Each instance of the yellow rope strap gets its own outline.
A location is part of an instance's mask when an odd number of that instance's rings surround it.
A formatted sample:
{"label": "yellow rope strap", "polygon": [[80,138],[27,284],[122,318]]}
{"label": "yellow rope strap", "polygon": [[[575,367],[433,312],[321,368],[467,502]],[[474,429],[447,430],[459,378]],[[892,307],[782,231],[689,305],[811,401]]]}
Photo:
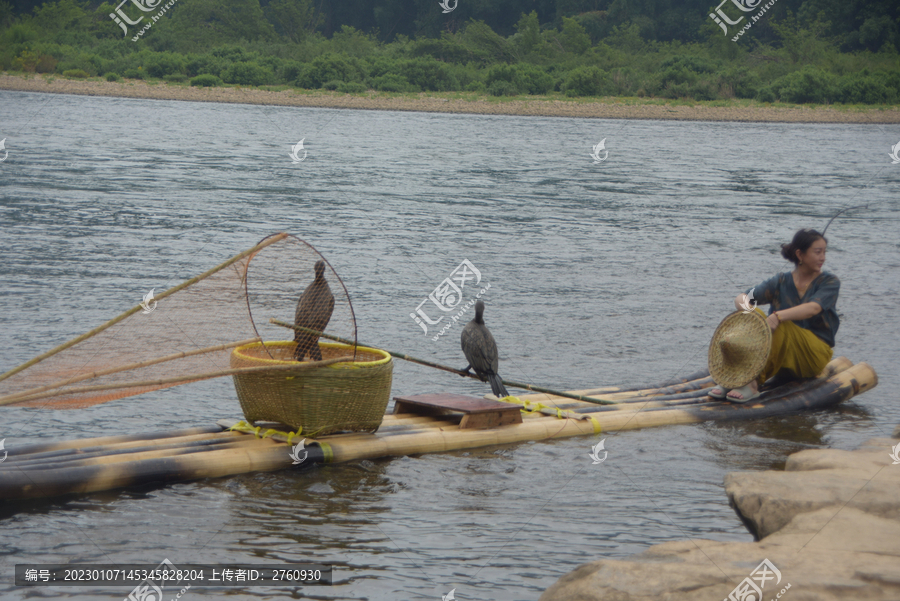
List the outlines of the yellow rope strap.
{"label": "yellow rope strap", "polygon": [[[252,433],[258,438],[264,438],[274,435],[279,435],[285,437],[289,446],[293,437],[299,437],[302,431],[302,427],[295,432],[287,432],[276,430],[271,428],[260,434],[261,426],[251,426],[247,421],[241,420],[226,430],[237,431],[248,433]],[[323,455],[324,463],[331,463],[334,458],[333,450],[330,445],[322,441],[313,441],[322,449]]]}
{"label": "yellow rope strap", "polygon": [[252,426],[246,421],[242,420],[227,429],[228,430],[238,431],[246,433],[252,433],[258,438],[264,439],[265,438],[276,434],[287,438],[286,442],[290,444],[293,437],[301,435],[302,427],[295,432],[285,432],[269,428],[260,435],[261,426]]}
{"label": "yellow rope strap", "polygon": [[522,405],[521,411],[527,413],[543,413],[543,409],[555,410],[557,419],[576,419],[581,420],[590,419],[592,423],[595,434],[599,435],[601,431],[601,426],[598,420],[594,416],[590,415],[577,414],[567,410],[564,411],[557,407],[547,406],[540,402],[536,402],[532,408],[532,401],[524,400],[514,396],[509,396],[502,398],[498,398],[499,401]]}

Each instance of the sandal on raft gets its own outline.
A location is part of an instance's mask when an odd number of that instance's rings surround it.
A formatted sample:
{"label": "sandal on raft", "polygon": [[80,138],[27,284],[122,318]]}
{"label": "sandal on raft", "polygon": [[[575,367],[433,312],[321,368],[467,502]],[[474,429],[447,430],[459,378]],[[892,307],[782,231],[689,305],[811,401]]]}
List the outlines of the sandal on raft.
{"label": "sandal on raft", "polygon": [[743,398],[739,399],[726,395],[726,400],[736,403],[745,403],[758,397],[761,393],[758,391],[754,392],[749,384],[731,391],[742,395]]}
{"label": "sandal on raft", "polygon": [[[708,396],[715,399],[725,399],[727,394],[730,390],[720,386],[716,386],[708,392]],[[721,391],[716,394],[716,390]]]}

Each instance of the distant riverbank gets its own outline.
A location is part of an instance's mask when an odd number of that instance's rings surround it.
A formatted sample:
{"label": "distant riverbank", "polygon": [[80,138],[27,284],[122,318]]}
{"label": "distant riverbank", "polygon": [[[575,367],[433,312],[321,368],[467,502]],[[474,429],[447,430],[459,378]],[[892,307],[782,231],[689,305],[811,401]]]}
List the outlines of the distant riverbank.
{"label": "distant riverbank", "polygon": [[651,119],[703,121],[842,123],[900,123],[900,107],[881,108],[772,105],[750,101],[710,102],[666,101],[657,99],[621,98],[576,99],[559,96],[526,96],[497,98],[473,93],[451,92],[430,92],[415,94],[394,94],[372,91],[361,94],[345,94],[320,90],[275,90],[235,87],[191,87],[184,84],[130,80],[111,82],[96,79],[80,80],[30,74],[26,76],[0,74],[0,89],[21,91],[99,96],[268,105],[406,111],[599,118]]}

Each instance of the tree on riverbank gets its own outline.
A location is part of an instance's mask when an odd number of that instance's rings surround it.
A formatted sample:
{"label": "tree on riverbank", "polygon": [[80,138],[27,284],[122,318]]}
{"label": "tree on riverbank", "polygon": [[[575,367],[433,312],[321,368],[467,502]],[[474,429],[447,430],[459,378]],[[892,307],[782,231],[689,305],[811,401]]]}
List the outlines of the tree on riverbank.
{"label": "tree on riverbank", "polygon": [[[451,13],[443,13],[436,0],[214,0],[176,0],[153,22],[151,18],[166,1],[142,0],[155,11],[142,13],[130,3],[17,0],[15,5],[0,0],[0,70],[69,75],[167,79],[203,85],[234,84],[248,86],[277,85],[356,92],[372,89],[391,92],[466,90],[501,95],[562,93],[568,96],[631,96],[709,100],[751,98],[766,102],[900,104],[900,5],[890,2],[779,0],[733,42],[738,26],[725,33],[709,16],[718,7],[692,0],[675,9],[660,0],[527,0],[515,4],[507,0],[460,1]],[[136,25],[118,25],[110,16],[119,8],[131,18],[147,17]]]}

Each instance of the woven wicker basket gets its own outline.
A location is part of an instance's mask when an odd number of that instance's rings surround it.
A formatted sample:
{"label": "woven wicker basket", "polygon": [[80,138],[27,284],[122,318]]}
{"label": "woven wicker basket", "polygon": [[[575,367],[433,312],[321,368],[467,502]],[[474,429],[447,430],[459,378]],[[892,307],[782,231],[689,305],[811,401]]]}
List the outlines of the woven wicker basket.
{"label": "woven wicker basket", "polygon": [[[250,422],[271,421],[302,429],[301,434],[311,437],[342,431],[375,431],[381,424],[390,396],[393,363],[390,355],[382,350],[358,346],[354,360],[351,346],[341,344],[319,342],[323,359],[347,356],[348,360],[323,367],[299,371],[287,376],[282,373],[261,373],[237,374],[233,376],[237,393],[245,418]],[[259,342],[235,348],[231,356],[231,366],[235,368],[268,365],[282,365],[293,363],[294,341],[266,342],[265,350]],[[275,359],[269,358],[267,348]]]}

